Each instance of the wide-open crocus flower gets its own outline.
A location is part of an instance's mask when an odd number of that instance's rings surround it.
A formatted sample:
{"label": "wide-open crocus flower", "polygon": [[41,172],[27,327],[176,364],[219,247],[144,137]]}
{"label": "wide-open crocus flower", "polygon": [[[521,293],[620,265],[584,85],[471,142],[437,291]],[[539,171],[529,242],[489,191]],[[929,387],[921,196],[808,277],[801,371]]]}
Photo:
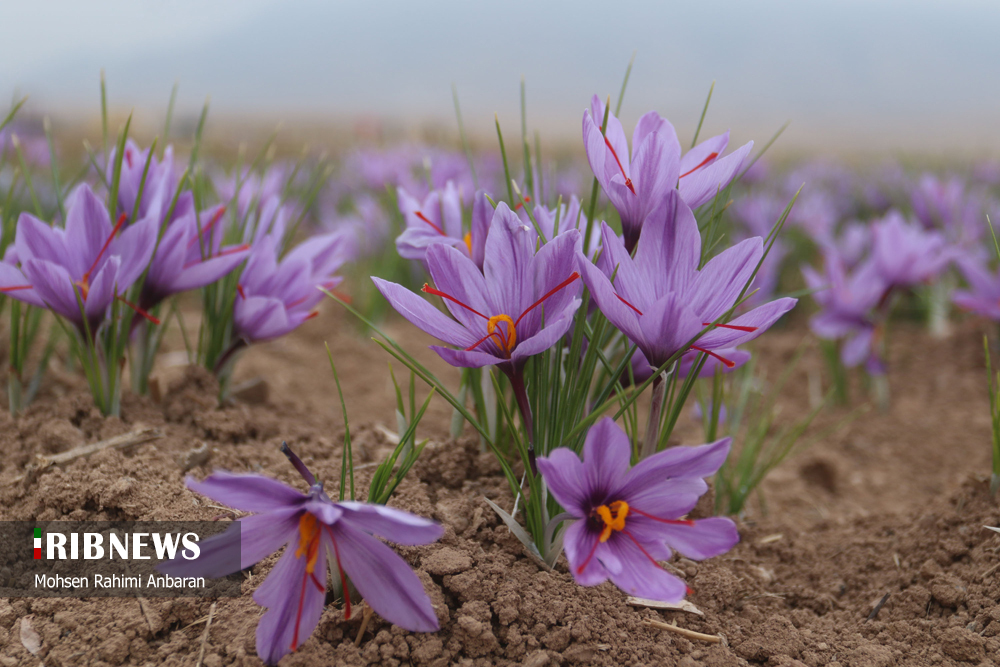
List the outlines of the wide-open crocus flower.
{"label": "wide-open crocus flower", "polygon": [[149,264],[156,240],[157,221],[153,215],[125,227],[126,217],[122,215],[114,227],[103,202],[97,198],[88,186],[84,185],[74,191],[67,202],[67,217],[64,229],[51,226],[25,212],[19,217],[14,244],[25,282],[10,284],[21,278],[7,270],[0,274],[0,290],[21,301],[46,307],[75,324],[83,334],[88,328],[92,336],[106,316],[109,307],[138,279]]}
{"label": "wide-open crocus flower", "polygon": [[566,334],[573,322],[573,315],[580,304],[581,286],[574,265],[581,237],[575,229],[564,232],[535,251],[537,236],[532,228],[523,224],[502,201],[494,213],[485,244],[485,259],[482,273],[468,256],[451,245],[439,243],[427,246],[426,262],[435,286],[424,285],[423,291],[441,297],[454,319],[450,318],[426,301],[398,284],[373,277],[375,285],[396,310],[417,327],[457,349],[439,346],[431,346],[448,363],[461,367],[497,365],[509,375],[518,371],[529,357],[548,349]]}
{"label": "wide-open crocus flower", "polygon": [[623,243],[605,223],[602,227],[603,250],[596,266],[580,254],[578,261],[583,278],[601,312],[634,343],[653,367],[658,368],[680,351],[704,352],[732,368],[737,362],[723,356],[722,350],[736,347],[762,334],[796,303],[796,299],[784,298],[760,306],[706,333],[693,345],[688,347],[689,341],[708,325],[713,323],[732,309],[763,254],[763,243],[759,237],[746,240],[714,257],[700,271],[701,237],[694,215],[676,191],[670,191],[642,229],[635,257],[630,256]]}
{"label": "wide-open crocus flower", "polygon": [[248,568],[285,545],[284,553],[252,596],[257,603],[269,610],[259,620],[256,633],[258,656],[271,666],[303,643],[312,634],[321,616],[326,598],[328,557],[332,554],[329,570],[342,586],[347,619],[351,614],[347,577],[371,608],[389,622],[415,632],[429,632],[439,630],[438,620],[423,585],[406,562],[374,535],[402,545],[421,545],[435,542],[443,533],[441,526],[423,517],[380,505],[355,502],[333,502],[302,462],[288,452],[310,487],[307,494],[263,475],[215,472],[200,483],[189,477],[187,487],[221,504],[254,514],[239,519],[239,527],[201,542],[201,557],[190,562],[180,558],[160,564],[157,569],[174,576],[220,577],[233,573],[231,554],[234,539],[240,541],[240,569]]}
{"label": "wide-open crocus flower", "polygon": [[254,245],[241,276],[234,308],[234,334],[245,343],[270,340],[285,335],[316,315],[315,307],[324,297],[319,287],[332,291],[343,279],[334,275],[356,250],[357,238],[349,229],[311,238],[294,248],[279,263],[277,246],[278,242],[274,235],[266,235]]}
{"label": "wide-open crocus flower", "polygon": [[250,253],[250,245],[244,245],[221,247],[223,231],[219,221],[226,211],[225,206],[217,206],[198,213],[191,212],[170,222],[158,245],[145,280],[139,306],[147,311],[169,296],[212,284],[235,269]]}
{"label": "wide-open crocus flower", "polygon": [[872,234],[872,259],[881,278],[890,287],[909,288],[932,278],[942,271],[954,257],[940,233],[928,231],[907,222],[898,211],[891,211],[884,219],[874,224]]}
{"label": "wide-open crocus flower", "polygon": [[591,587],[609,579],[630,595],[676,603],[687,594],[686,583],[657,564],[670,558],[673,550],[690,559],[701,560],[725,553],[740,540],[734,523],[729,518],[715,517],[693,521],[684,519],[708,488],[704,478],[713,474],[724,464],[730,448],[730,437],[699,447],[674,447],[651,456],[630,468],[631,448],[629,437],[607,416],[590,429],[585,441],[582,460],[569,448],[559,448],[538,459],[538,467],[551,494],[574,519],[565,532],[564,545],[571,572],[578,584]]}
{"label": "wide-open crocus flower", "polygon": [[645,219],[659,205],[666,191],[679,189],[681,198],[693,209],[709,201],[735,177],[752,147],[750,142],[726,157],[720,158],[729,142],[729,133],[707,139],[682,156],[680,144],[673,126],[655,112],[649,112],[640,118],[633,133],[631,159],[626,137],[621,124],[614,114],[608,113],[608,125],[602,136],[601,127],[605,110],[603,102],[595,95],[583,117],[583,140],[590,165],[597,179],[620,215],[626,247],[632,252]]}

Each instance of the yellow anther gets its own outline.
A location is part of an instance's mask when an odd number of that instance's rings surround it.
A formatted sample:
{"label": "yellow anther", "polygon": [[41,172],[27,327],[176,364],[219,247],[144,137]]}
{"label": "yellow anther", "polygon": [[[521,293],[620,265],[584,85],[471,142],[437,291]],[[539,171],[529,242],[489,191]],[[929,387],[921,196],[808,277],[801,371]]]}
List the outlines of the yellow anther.
{"label": "yellow anther", "polygon": [[516,343],[516,335],[515,324],[512,318],[505,314],[492,316],[488,319],[487,330],[488,334],[492,335],[496,332],[498,323],[502,323],[506,324],[506,332],[503,336],[504,344],[503,344],[505,351],[509,354],[513,349]]}
{"label": "yellow anther", "polygon": [[472,237],[471,232],[464,234],[464,241],[467,247],[470,254],[472,254]]}
{"label": "yellow anther", "polygon": [[306,512],[301,516],[299,524],[300,542],[295,554],[296,559],[306,554],[307,559],[306,568],[307,573],[313,573],[319,553],[320,537],[320,525],[316,518],[310,512]]}
{"label": "yellow anther", "polygon": [[606,505],[602,505],[596,508],[596,512],[603,522],[605,526],[600,535],[600,542],[606,542],[610,537],[613,531],[619,531],[624,530],[625,524],[625,519],[629,512],[629,507],[626,501],[615,501],[610,504],[610,507]]}

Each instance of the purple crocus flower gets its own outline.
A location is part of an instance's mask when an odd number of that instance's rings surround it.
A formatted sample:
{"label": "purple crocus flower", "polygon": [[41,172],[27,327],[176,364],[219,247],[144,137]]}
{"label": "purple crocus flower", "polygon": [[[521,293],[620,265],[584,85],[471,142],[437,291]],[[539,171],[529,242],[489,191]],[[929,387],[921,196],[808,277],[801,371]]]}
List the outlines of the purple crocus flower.
{"label": "purple crocus flower", "polygon": [[156,243],[157,221],[152,215],[122,229],[127,219],[123,214],[113,227],[108,211],[86,184],[74,191],[67,203],[67,217],[64,229],[51,226],[27,213],[22,213],[18,221],[14,245],[23,278],[6,268],[0,273],[0,290],[21,301],[47,308],[71,321],[83,332],[95,333],[115,298],[124,301],[121,296],[142,274],[148,265]]}
{"label": "purple crocus flower", "polygon": [[957,260],[958,268],[966,279],[969,289],[965,290],[956,290],[952,297],[953,302],[962,309],[966,310],[995,321],[1000,321],[1000,273],[990,271],[978,260],[968,257],[962,257]]}
{"label": "purple crocus flower", "polygon": [[701,237],[694,215],[676,191],[668,191],[662,206],[657,209],[643,227],[635,257],[630,256],[623,242],[605,223],[602,227],[603,251],[597,267],[580,254],[578,261],[583,278],[601,312],[634,343],[653,367],[658,368],[679,351],[703,352],[732,368],[737,362],[723,357],[722,350],[732,348],[758,337],[796,304],[796,298],[782,298],[760,306],[708,332],[689,348],[687,343],[707,326],[732,309],[763,254],[763,243],[759,237],[746,240],[714,257],[700,271]]}
{"label": "purple crocus flower", "polygon": [[400,256],[407,259],[424,261],[428,246],[436,244],[446,244],[463,250],[467,256],[472,256],[472,233],[466,234],[463,230],[462,201],[460,192],[450,180],[443,190],[434,190],[421,201],[411,196],[402,188],[398,189],[398,205],[406,223],[406,228],[396,241],[397,250]]}
{"label": "purple crocus flower", "polygon": [[[582,213],[580,200],[573,194],[567,202],[563,202],[557,207],[551,209],[541,205],[535,206],[533,212],[535,220],[545,237],[549,239],[553,238],[560,233],[570,229],[577,229],[583,234],[586,230],[588,219],[586,215]],[[599,238],[595,233],[586,252],[588,256],[593,256],[600,246]]]}
{"label": "purple crocus flower", "polygon": [[602,136],[601,127],[605,110],[604,103],[595,95],[583,117],[583,140],[590,165],[597,179],[620,215],[626,248],[633,250],[644,221],[659,204],[667,190],[679,189],[681,198],[693,209],[709,201],[736,176],[753,144],[748,143],[730,155],[719,159],[729,142],[729,132],[704,141],[682,157],[680,144],[673,126],[655,112],[649,112],[640,118],[633,133],[631,160],[629,156],[627,140],[621,124],[614,114],[609,113],[607,127]]}
{"label": "purple crocus flower", "polygon": [[624,591],[632,595],[674,603],[681,601],[688,590],[684,582],[657,564],[670,558],[673,550],[690,559],[701,560],[725,553],[740,540],[734,521],[720,516],[692,521],[681,518],[691,511],[708,488],[704,478],[714,474],[726,460],[730,446],[730,437],[699,447],[674,447],[646,458],[630,469],[631,447],[629,437],[607,416],[590,429],[585,441],[582,461],[570,448],[559,448],[538,459],[538,467],[551,493],[573,519],[565,533],[565,550],[571,572],[579,585],[595,586],[609,579]]}
{"label": "purple crocus flower", "polygon": [[356,236],[348,230],[312,237],[292,250],[279,262],[277,249],[278,241],[273,234],[265,235],[253,246],[241,277],[234,309],[234,333],[244,344],[269,340],[285,335],[318,314],[314,309],[323,298],[320,287],[332,291],[343,279],[334,275],[356,250]]}
{"label": "purple crocus flower", "polygon": [[908,224],[899,211],[891,211],[885,218],[873,225],[873,242],[872,257],[876,268],[883,281],[890,287],[908,288],[933,278],[952,260],[952,253],[942,236],[934,231],[926,231],[916,225]]}
{"label": "purple crocus flower", "polygon": [[440,243],[427,246],[426,262],[436,288],[425,285],[422,291],[442,297],[454,320],[449,318],[429,303],[400,285],[373,276],[376,286],[397,311],[416,326],[457,349],[439,346],[431,346],[448,363],[461,367],[496,365],[509,374],[519,369],[529,357],[547,350],[569,330],[576,310],[581,302],[579,276],[573,269],[581,235],[575,230],[565,231],[535,252],[537,236],[533,229],[524,225],[502,201],[493,215],[485,245],[485,259],[482,273],[468,256],[451,245]]}
{"label": "purple crocus flower", "polygon": [[[172,203],[178,184],[178,175],[175,170],[172,146],[167,146],[164,152],[162,162],[155,157],[149,157],[149,149],[141,150],[135,142],[128,140],[124,148],[119,183],[118,202],[121,212],[131,216],[138,198],[141,185],[143,189],[142,196],[137,215],[140,220],[152,215],[157,222],[162,224]],[[194,211],[194,195],[188,191],[179,196],[172,215],[176,219]],[[111,182],[116,161],[113,150],[106,174],[107,182]],[[149,167],[147,173],[145,165],[148,157]],[[144,171],[146,180],[143,185]]]}
{"label": "purple crocus flower", "polygon": [[846,272],[843,263],[837,256],[828,254],[825,259],[825,275],[820,274],[810,267],[803,267],[802,271],[808,288],[814,290],[813,297],[822,310],[810,319],[810,328],[822,339],[843,341],[841,348],[841,359],[845,366],[854,367],[866,361],[869,372],[878,373],[884,368],[876,353],[876,338],[879,332],[880,310],[884,310],[890,290],[871,260],[865,262],[850,274]]}
{"label": "purple crocus flower", "polygon": [[170,222],[158,245],[143,286],[140,307],[147,310],[155,306],[168,296],[212,284],[235,269],[249,255],[250,245],[222,246],[222,230],[218,223],[227,210],[224,206],[217,206],[199,213],[191,212]]}
{"label": "purple crocus flower", "polygon": [[178,558],[159,565],[160,571],[176,576],[220,577],[233,573],[230,557],[234,539],[240,541],[240,569],[248,568],[285,545],[284,553],[252,596],[257,603],[269,610],[259,620],[256,633],[257,654],[267,665],[274,665],[309,637],[318,623],[325,604],[328,557],[332,554],[329,571],[338,578],[344,592],[345,618],[350,618],[351,608],[347,577],[371,608],[389,622],[414,632],[431,632],[440,629],[437,617],[421,582],[405,561],[374,535],[406,546],[434,543],[443,533],[441,526],[423,517],[381,505],[349,501],[333,502],[297,456],[286,451],[310,486],[307,494],[263,475],[215,472],[200,483],[188,476],[186,483],[190,489],[220,503],[253,514],[239,519],[239,527],[208,539],[201,544],[201,557],[191,562]]}

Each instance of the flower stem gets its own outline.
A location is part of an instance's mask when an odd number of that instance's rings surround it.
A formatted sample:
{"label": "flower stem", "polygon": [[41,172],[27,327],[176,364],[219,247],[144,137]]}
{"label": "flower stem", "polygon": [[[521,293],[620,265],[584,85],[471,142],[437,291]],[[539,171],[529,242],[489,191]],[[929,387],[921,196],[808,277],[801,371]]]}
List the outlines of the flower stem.
{"label": "flower stem", "polygon": [[652,387],[652,397],[648,422],[645,434],[645,440],[640,458],[644,459],[656,453],[659,439],[659,426],[665,388],[664,378],[661,373],[653,380]]}
{"label": "flower stem", "polygon": [[531,409],[523,377],[523,372],[519,370],[515,370],[509,374],[512,389],[518,405],[522,420],[522,424],[527,435],[528,443],[528,458],[529,466],[533,475],[537,475],[536,456],[534,448],[534,439],[533,421]]}

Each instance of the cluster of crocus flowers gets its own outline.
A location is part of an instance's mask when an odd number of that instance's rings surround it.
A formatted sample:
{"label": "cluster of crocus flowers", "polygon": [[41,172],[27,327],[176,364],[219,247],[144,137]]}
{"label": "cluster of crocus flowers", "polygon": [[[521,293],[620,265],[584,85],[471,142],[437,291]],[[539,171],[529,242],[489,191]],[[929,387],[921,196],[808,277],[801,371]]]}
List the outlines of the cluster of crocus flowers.
{"label": "cluster of crocus flowers", "polygon": [[[683,155],[675,130],[668,121],[654,111],[641,116],[633,132],[631,156],[623,127],[615,115],[607,110],[596,94],[583,117],[583,139],[588,159],[595,176],[620,215],[625,245],[630,252],[634,249],[641,229],[649,215],[660,205],[668,191],[677,190],[690,208],[697,208],[711,200],[736,177],[752,147],[752,141],[729,155],[721,157],[729,142],[729,132],[704,141]],[[601,127],[606,113],[608,126]]]}
{"label": "cluster of crocus flowers", "polygon": [[273,665],[308,639],[316,627],[325,605],[328,569],[344,595],[345,619],[352,617],[348,579],[368,605],[387,621],[413,632],[431,632],[440,629],[435,611],[418,577],[401,557],[376,537],[404,545],[422,545],[434,542],[444,533],[439,524],[419,516],[385,506],[349,501],[333,502],[317,479],[286,445],[283,449],[310,487],[306,494],[264,475],[216,472],[200,482],[188,477],[188,488],[221,504],[254,514],[239,519],[239,527],[203,541],[200,558],[190,561],[179,558],[159,565],[160,571],[176,576],[222,577],[232,573],[230,556],[234,540],[240,542],[240,569],[249,567],[285,546],[285,551],[253,596],[255,601],[268,610],[260,619],[256,633],[257,654],[266,664]]}
{"label": "cluster of crocus flowers", "polygon": [[725,461],[730,447],[730,438],[697,447],[676,447],[651,455],[630,468],[632,450],[629,437],[607,416],[590,429],[584,443],[582,460],[569,448],[559,448],[537,460],[538,468],[551,494],[571,517],[563,542],[572,577],[583,586],[595,586],[609,579],[629,595],[675,603],[683,599],[689,589],[683,581],[658,564],[670,558],[673,551],[696,561],[724,554],[740,540],[734,521],[720,516],[692,521],[685,518],[708,488],[704,478],[715,474]]}
{"label": "cluster of crocus flowers", "polygon": [[[700,270],[701,238],[697,222],[691,210],[676,191],[668,191],[660,207],[650,215],[643,227],[634,257],[630,255],[623,242],[605,223],[602,227],[602,253],[596,266],[581,255],[578,262],[583,279],[602,313],[634,343],[652,367],[659,367],[680,351],[686,354],[705,353],[731,369],[745,356],[732,354],[734,348],[759,336],[795,305],[796,299],[784,298],[764,304],[725,323],[720,322],[735,308],[763,254],[763,243],[759,237],[746,240],[712,258]],[[716,325],[691,345],[691,340],[709,325]]]}
{"label": "cluster of crocus flowers", "polygon": [[7,263],[0,275],[0,292],[30,304],[47,308],[76,325],[82,334],[93,336],[104,321],[114,299],[124,300],[123,294],[139,279],[149,264],[156,242],[158,220],[154,216],[130,223],[123,213],[114,225],[104,204],[86,184],[76,189],[67,202],[67,215],[64,229],[52,226],[25,212],[19,217],[14,245],[15,252],[5,258],[8,262],[18,262],[20,270]]}

